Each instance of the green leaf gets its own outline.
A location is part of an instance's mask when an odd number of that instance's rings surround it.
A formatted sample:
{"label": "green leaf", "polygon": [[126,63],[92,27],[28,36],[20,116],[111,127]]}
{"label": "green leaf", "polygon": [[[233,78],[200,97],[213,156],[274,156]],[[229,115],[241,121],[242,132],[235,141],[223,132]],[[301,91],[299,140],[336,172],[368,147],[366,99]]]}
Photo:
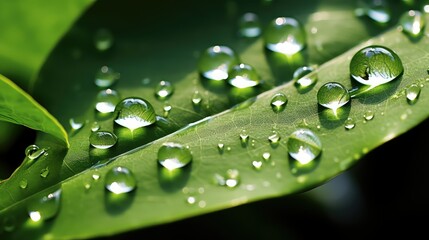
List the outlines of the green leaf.
{"label": "green leaf", "polygon": [[69,147],[68,135],[60,123],[42,106],[33,99],[33,98],[11,81],[2,75],[0,75],[0,120],[9,122],[25,126],[29,128],[47,133],[57,138],[61,141],[68,147]]}
{"label": "green leaf", "polygon": [[0,40],[0,63],[2,74],[12,79],[22,87],[27,90],[32,83],[29,81],[34,81],[40,68],[48,55],[58,41],[70,27],[74,21],[94,0],[57,1],[53,0],[45,1],[18,0],[16,1],[0,1],[0,29],[2,29],[2,37]]}
{"label": "green leaf", "polygon": [[[27,200],[18,196],[14,201],[0,199],[2,209],[0,219],[15,215],[16,227],[10,234],[17,239],[30,235],[45,238],[61,238],[68,239],[98,237],[170,222],[264,199],[301,192],[324,183],[349,168],[368,152],[413,127],[427,118],[427,88],[423,86],[419,100],[411,106],[405,99],[404,90],[411,83],[424,84],[427,76],[426,69],[428,38],[412,42],[398,30],[393,30],[346,51],[369,36],[365,24],[355,17],[349,1],[342,5],[337,3],[303,6],[289,2],[280,2],[259,12],[266,20],[288,13],[297,16],[304,22],[308,32],[314,27],[319,35],[309,35],[310,45],[298,62],[264,52],[262,39],[247,41],[232,35],[239,7],[228,1],[226,13],[223,5],[209,6],[194,0],[190,6],[183,4],[164,6],[150,3],[133,3],[122,8],[117,5],[94,5],[76,28],[58,46],[46,63],[35,91],[50,111],[58,115],[62,123],[67,123],[70,118],[80,117],[89,123],[77,132],[71,130],[71,147],[64,159],[61,175],[62,198],[60,211],[56,217],[41,224],[35,224],[28,220],[26,209]],[[336,81],[350,89],[353,85],[349,73],[349,62],[354,53],[361,48],[371,44],[384,45],[396,51],[404,63],[405,73],[400,79],[354,99],[335,117],[328,110],[318,107],[316,99],[317,91],[325,82]],[[94,112],[95,96],[99,90],[93,83],[94,72],[105,63],[121,72],[121,78],[115,88],[124,96],[143,96],[153,104],[158,115],[162,115],[162,108],[166,102],[157,100],[152,91],[159,80],[170,80],[176,88],[174,95],[168,101],[173,107],[170,115],[154,126],[131,133],[113,123],[114,115],[100,115]],[[195,71],[196,61],[192,54],[220,42],[236,49],[243,61],[254,65],[267,84],[249,93],[237,91],[226,86],[216,87],[201,79]],[[287,139],[296,128],[309,128],[318,135],[322,142],[322,155],[312,164],[303,168],[287,154]],[[193,156],[193,162],[181,171],[167,172],[157,162],[157,151],[163,143],[172,141],[189,146]],[[137,189],[123,197],[112,196],[104,187],[105,174],[114,166],[124,166],[132,170],[137,179]],[[98,26],[90,16],[105,20],[105,24],[112,27],[115,38],[115,46],[110,52],[100,53],[89,47],[89,37]],[[304,93],[297,90],[290,79],[294,68],[306,62],[322,65],[317,70],[318,82],[314,87]],[[88,139],[94,120],[101,124],[101,129],[115,132],[119,137],[118,145],[106,151],[91,148]],[[224,176],[229,169],[237,169],[240,174],[240,185],[231,189],[216,183],[216,177]],[[274,113],[270,106],[271,96],[282,91],[289,99],[286,109],[280,113]],[[190,99],[196,89],[204,95],[202,108],[194,108]],[[68,56],[70,48],[80,42],[83,55],[77,59]],[[282,136],[279,145],[272,146],[268,139],[274,129]],[[248,145],[242,146],[239,136],[243,128],[251,136]],[[111,20],[109,10],[104,13],[99,9],[114,9],[125,18]],[[355,129],[345,130],[344,124],[349,117],[356,121]],[[364,121],[363,116],[369,109],[375,113],[374,119]],[[200,14],[190,18],[185,10],[190,7]],[[147,9],[147,19],[140,20],[139,9]],[[253,161],[263,161],[261,170],[254,170]],[[244,10],[256,10],[262,7],[255,3]],[[232,107],[257,93],[257,97],[237,106]],[[152,18],[150,14],[165,13],[167,17]],[[39,189],[39,194],[49,194],[53,189]],[[60,95],[47,90],[43,85],[57,89]],[[271,153],[268,162],[262,159],[262,153]],[[222,154],[218,149],[219,141],[226,145]],[[142,84],[143,78],[151,78],[151,84]],[[194,21],[197,16],[204,16],[205,21]],[[282,84],[273,90],[269,86]],[[65,81],[58,84],[59,77]],[[94,176],[101,176],[98,181]],[[345,53],[329,61],[333,57]]]}

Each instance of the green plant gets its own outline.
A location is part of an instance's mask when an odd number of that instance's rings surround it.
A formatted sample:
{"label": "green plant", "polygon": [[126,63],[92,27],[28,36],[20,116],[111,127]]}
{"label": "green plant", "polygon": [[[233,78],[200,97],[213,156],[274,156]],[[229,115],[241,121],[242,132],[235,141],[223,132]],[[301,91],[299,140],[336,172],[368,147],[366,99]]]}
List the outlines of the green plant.
{"label": "green plant", "polygon": [[[35,141],[39,149],[30,150],[36,157],[26,157],[20,167],[0,185],[0,216],[3,234],[8,237],[63,238],[67,239],[100,237],[167,223],[220,210],[306,191],[327,182],[348,169],[372,150],[416,126],[427,118],[427,66],[427,38],[410,36],[397,29],[398,18],[405,10],[421,6],[405,3],[391,5],[392,20],[380,26],[366,16],[356,17],[356,1],[318,1],[306,6],[296,1],[277,1],[265,4],[260,1],[222,1],[211,4],[189,1],[178,3],[173,1],[136,3],[132,2],[99,1],[88,9],[50,52],[59,35],[49,37],[44,49],[29,67],[10,64],[12,56],[22,61],[32,50],[20,54],[6,52],[2,61],[11,65],[4,73],[29,92],[49,113],[10,81],[2,77],[1,101],[2,119],[40,130]],[[350,89],[356,85],[350,74],[350,61],[356,52],[370,45],[381,45],[396,51],[402,62],[405,72],[393,81],[355,96],[335,113],[317,105],[317,90],[327,82],[337,82]],[[115,114],[102,114],[94,110],[97,95],[101,89],[94,84],[94,77],[99,68],[106,65],[121,73],[114,87],[122,97],[142,97],[151,104],[158,116],[155,124],[131,131],[114,123]],[[236,24],[239,17],[249,11],[257,12],[264,26],[277,16],[293,16],[304,24],[307,34],[307,48],[292,57],[265,50],[263,38],[244,39],[236,36]],[[239,54],[241,61],[254,67],[264,82],[255,88],[237,89],[225,84],[214,84],[200,77],[196,69],[199,55],[208,47],[218,44],[229,46]],[[288,145],[292,133],[299,128],[311,129],[321,140],[320,154],[311,164],[301,164],[287,154],[293,148]],[[168,171],[159,164],[161,146],[167,142],[180,143],[192,153],[192,161],[181,170]],[[137,187],[128,193],[113,196],[105,187],[106,176],[115,167],[127,168],[133,172]],[[118,138],[117,143],[109,149],[93,148],[89,142],[94,121],[103,130],[113,132]],[[294,70],[303,65],[318,65],[316,70],[306,75],[317,79],[316,83],[307,88],[297,88],[293,76]],[[112,48],[101,51],[93,47],[94,33],[101,28],[109,28],[115,38]],[[162,79],[172,83],[175,91],[170,97],[157,97],[154,90]],[[286,108],[274,112],[270,104],[275,93],[283,93],[287,98]],[[77,9],[66,19],[69,24],[91,1],[71,4]],[[416,102],[407,100],[407,92],[414,83],[421,90]],[[41,221],[29,220],[28,213],[40,209]],[[348,118],[354,119],[354,127],[344,128]],[[29,46],[25,43],[10,41],[7,45]],[[58,33],[66,32],[68,24],[63,24]],[[187,158],[187,150],[180,149],[181,156]],[[33,109],[32,118],[22,117]],[[13,3],[5,3],[4,9],[14,7]],[[61,195],[57,212],[56,195]],[[50,206],[41,207],[39,198]],[[132,190],[133,179],[127,183]],[[374,118],[368,116],[368,110],[374,114]],[[55,8],[63,9],[60,2]],[[167,116],[165,108],[171,106]],[[71,119],[76,127],[69,126]],[[12,108],[12,113],[2,114]]]}

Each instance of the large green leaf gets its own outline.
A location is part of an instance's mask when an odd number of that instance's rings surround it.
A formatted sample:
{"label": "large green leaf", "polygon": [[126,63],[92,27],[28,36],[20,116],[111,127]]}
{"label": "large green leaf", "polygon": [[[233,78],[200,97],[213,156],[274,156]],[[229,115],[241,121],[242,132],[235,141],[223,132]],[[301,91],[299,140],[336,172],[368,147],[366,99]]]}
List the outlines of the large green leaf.
{"label": "large green leaf", "polygon": [[[207,22],[196,22],[180,11],[190,6],[181,4],[165,7],[152,3],[126,5],[127,14],[122,21],[129,24],[111,23],[116,45],[109,53],[98,53],[88,45],[89,35],[100,25],[90,17],[109,20],[96,10],[113,8],[120,13],[124,10],[114,4],[96,5],[78,24],[77,30],[62,42],[45,65],[37,92],[43,103],[66,124],[70,118],[81,117],[89,122],[85,127],[71,134],[71,147],[64,160],[61,176],[62,193],[61,210],[56,218],[36,226],[26,218],[25,201],[14,203],[19,197],[1,200],[4,216],[15,213],[17,224],[11,235],[18,238],[31,234],[46,238],[85,238],[108,235],[133,229],[165,223],[259,200],[303,191],[323,183],[347,169],[368,152],[421,122],[428,114],[425,108],[427,89],[423,87],[420,99],[413,106],[407,103],[403,90],[411,83],[425,84],[426,72],[425,65],[427,38],[414,43],[399,31],[394,30],[362,44],[324,64],[317,70],[318,82],[310,91],[301,94],[290,82],[268,91],[269,85],[281,84],[291,78],[291,72],[298,63],[264,52],[262,40],[246,41],[237,38],[232,34],[238,11],[229,16],[223,10],[224,5],[211,6],[210,11],[197,1],[188,4],[196,11],[194,17],[204,16]],[[337,118],[317,106],[316,98],[317,90],[324,82],[335,81],[352,88],[348,67],[351,57],[359,48],[370,44],[386,45],[398,53],[405,65],[405,75],[388,86],[374,90],[352,101]],[[141,96],[149,100],[161,116],[164,103],[153,96],[153,88],[160,79],[174,82],[176,91],[169,101],[173,108],[169,116],[155,126],[133,134],[113,124],[113,116],[101,116],[94,113],[94,98],[98,90],[93,84],[93,74],[104,63],[121,72],[121,79],[115,87],[124,96]],[[335,6],[329,2],[313,8],[297,7],[286,13],[300,17],[310,33],[313,26],[321,37],[309,35],[310,46],[302,57],[311,63],[321,64],[348,49],[368,36],[364,24],[354,16],[353,9],[344,5]],[[195,60],[192,53],[220,42],[237,49],[243,61],[254,65],[268,84],[245,96],[226,86],[216,88],[200,80],[195,70]],[[286,144],[289,134],[299,127],[309,128],[319,136],[323,144],[323,153],[312,166],[302,169],[288,156]],[[176,141],[189,146],[193,154],[193,163],[181,172],[171,173],[163,171],[157,162],[157,149],[166,141]],[[108,170],[117,165],[126,166],[137,176],[138,186],[135,191],[121,199],[114,199],[104,188],[104,176]],[[88,138],[92,121],[98,121],[103,129],[113,131],[119,135],[119,144],[107,151],[99,151],[89,147]],[[215,174],[223,175],[229,169],[239,169],[241,184],[232,190],[213,182]],[[270,98],[277,92],[284,92],[289,99],[285,112],[275,114],[270,107]],[[282,2],[264,10],[263,18],[269,19],[276,16],[295,4]],[[189,98],[196,89],[203,94],[203,106],[195,110]],[[271,158],[257,172],[251,162],[261,160],[264,152],[270,152]],[[268,139],[273,130],[277,130],[283,138],[278,146],[270,146]],[[80,43],[81,59],[66,58],[71,46]],[[235,5],[228,2],[228,9],[255,10],[260,5]],[[238,136],[244,128],[250,134],[250,143],[243,147]],[[222,111],[262,91],[266,91],[256,98],[230,110]],[[356,127],[348,131],[344,129],[344,122],[349,116],[356,121]],[[364,121],[363,115],[368,110],[375,112],[374,120]],[[61,91],[61,97],[42,87],[43,83]],[[226,145],[225,150],[221,155],[216,147],[220,140]],[[149,12],[164,13],[169,17],[151,18]],[[141,79],[148,77],[153,81],[148,85],[141,84]],[[210,117],[187,127],[182,126],[206,117]],[[187,204],[188,197],[195,197],[195,204]],[[143,16],[135,12],[146,9],[148,14]],[[55,82],[60,76],[65,80],[61,85]],[[93,180],[93,174],[101,175],[100,181]],[[136,21],[142,17],[148,17],[151,21]],[[171,19],[182,28],[171,26]],[[58,68],[59,60],[62,65],[71,68]],[[98,166],[85,170],[98,161]],[[170,36],[175,36],[173,45]]]}
{"label": "large green leaf", "polygon": [[2,37],[0,40],[0,66],[2,74],[12,79],[22,87],[26,89],[31,85],[30,81],[35,79],[38,72],[46,57],[58,41],[70,27],[74,21],[94,0],[52,1],[38,1],[18,0],[16,1],[0,1],[0,29],[2,29]]}
{"label": "large green leaf", "polygon": [[50,134],[60,140],[68,147],[69,145],[67,133],[59,122],[43,107],[39,104],[29,95],[8,79],[0,74],[0,120],[9,122],[21,125]]}

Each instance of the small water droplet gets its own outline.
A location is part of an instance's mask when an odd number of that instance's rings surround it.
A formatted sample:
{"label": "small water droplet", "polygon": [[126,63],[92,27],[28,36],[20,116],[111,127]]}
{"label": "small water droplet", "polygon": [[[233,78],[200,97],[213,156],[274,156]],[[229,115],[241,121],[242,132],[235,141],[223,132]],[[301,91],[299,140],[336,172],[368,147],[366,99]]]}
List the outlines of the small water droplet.
{"label": "small water droplet", "polygon": [[104,89],[106,90],[102,90],[97,94],[95,107],[98,112],[103,113],[107,113],[114,112],[115,108],[115,106],[119,103],[121,99],[119,94],[117,91],[110,89]]}
{"label": "small water droplet", "polygon": [[259,84],[260,80],[260,78],[258,74],[255,69],[251,66],[250,65],[241,63],[242,64],[236,65],[234,66],[229,73],[228,82],[231,85],[238,88],[246,88],[253,87]]}
{"label": "small water droplet", "polygon": [[239,20],[238,25],[239,31],[239,35],[243,37],[250,38],[258,37],[261,33],[261,26],[259,18],[255,13],[249,12],[243,15]]}
{"label": "small water droplet", "polygon": [[388,23],[391,19],[391,11],[389,6],[385,0],[378,0],[372,1],[372,0],[368,2],[368,0],[364,5],[362,9],[363,13],[366,15],[375,22],[379,24],[384,25]]}
{"label": "small water droplet", "polygon": [[350,101],[350,95],[348,91],[344,86],[339,83],[335,82],[329,82],[322,85],[317,94],[317,99],[319,104],[322,106],[333,110],[336,115],[336,113],[338,108],[342,107]]}
{"label": "small water droplet", "polygon": [[344,126],[346,130],[350,130],[354,128],[355,126],[355,121],[351,118],[347,118],[347,119],[344,124]]}
{"label": "small water droplet", "polygon": [[412,104],[416,103],[420,94],[421,90],[420,86],[419,86],[415,84],[411,84],[406,90],[406,94],[407,102],[412,105]]}
{"label": "small water droplet", "polygon": [[169,170],[173,170],[181,168],[189,164],[192,160],[192,155],[189,149],[178,143],[168,142],[166,143],[165,143],[159,148],[158,153],[158,162],[164,167]]}
{"label": "small water droplet", "polygon": [[71,128],[75,131],[79,130],[80,129],[85,125],[85,121],[83,120],[78,119],[74,118],[71,118],[69,121]]}
{"label": "small water droplet", "polygon": [[189,196],[186,200],[187,203],[191,205],[195,204],[196,202],[196,198],[193,196]]}
{"label": "small water droplet", "polygon": [[369,110],[368,111],[364,113],[364,119],[368,121],[372,120],[373,119],[375,115],[373,111]]}
{"label": "small water droplet", "polygon": [[133,131],[133,130],[138,128],[147,126],[152,124],[156,122],[156,117],[155,112],[153,107],[147,100],[140,98],[134,97],[130,97],[132,98],[127,98],[118,103],[115,109],[117,116],[115,120],[116,123]]}
{"label": "small water droplet", "polygon": [[168,117],[169,114],[172,109],[172,106],[170,104],[166,103],[163,107],[163,115],[164,117]]}
{"label": "small water droplet", "polygon": [[97,30],[94,35],[94,44],[97,50],[101,51],[105,51],[111,48],[113,44],[114,40],[114,39],[113,35],[109,29],[103,28],[101,28]]}
{"label": "small water droplet", "polygon": [[85,190],[89,190],[91,188],[91,184],[88,183],[84,184],[84,186]]}
{"label": "small water droplet", "polygon": [[271,102],[270,102],[272,110],[277,113],[280,112],[282,112],[285,108],[287,104],[288,100],[288,99],[285,94],[281,93],[277,93],[271,98]]}
{"label": "small water droplet", "polygon": [[131,192],[132,191],[136,188],[137,184],[136,179],[133,173],[128,168],[119,166],[113,168],[108,171],[105,177],[105,185],[106,189],[115,194],[119,194]]}
{"label": "small water droplet", "polygon": [[278,17],[270,22],[268,26],[265,29],[263,37],[264,39],[266,48],[274,52],[282,53],[288,55],[292,55],[297,53],[305,47],[306,43],[306,39],[305,32],[302,26],[296,19],[288,17]]}
{"label": "small water droplet", "polygon": [[228,169],[226,173],[225,181],[225,185],[230,188],[234,188],[238,186],[240,182],[240,175],[238,170],[236,169]]}
{"label": "small water droplet", "polygon": [[420,11],[416,10],[409,10],[411,11],[404,12],[401,16],[399,21],[401,26],[404,33],[414,38],[416,38],[422,35],[423,33],[422,29],[423,30],[425,26],[425,18]]}
{"label": "small water droplet", "polygon": [[14,216],[6,216],[3,220],[2,222],[3,230],[7,232],[11,232],[15,230],[16,224],[16,220]]}
{"label": "small water droplet", "polygon": [[402,74],[404,69],[401,61],[398,55],[390,49],[382,46],[369,46],[360,50],[355,54],[351,60],[350,65],[350,73],[353,78],[360,83],[365,85],[369,85],[370,89],[380,85],[391,81],[397,78]]}
{"label": "small water droplet", "polygon": [[46,149],[42,148],[42,149],[40,148],[36,145],[29,145],[25,150],[25,155],[31,160],[35,160],[37,159],[46,152]]}
{"label": "small water droplet", "polygon": [[192,99],[191,100],[193,105],[195,106],[199,106],[201,104],[202,100],[202,96],[200,92],[196,90],[196,92],[195,90],[192,96]]}
{"label": "small water droplet", "polygon": [[320,140],[317,135],[308,129],[298,129],[292,133],[289,137],[287,144],[288,151],[290,156],[302,164],[307,164],[311,162],[321,154],[322,150],[322,144]]}
{"label": "small water droplet", "polygon": [[271,146],[276,147],[280,142],[281,137],[279,133],[276,131],[272,131],[271,135],[268,136],[268,139],[271,145]]}
{"label": "small water droplet", "polygon": [[214,173],[213,179],[215,183],[216,184],[220,186],[225,186],[225,181],[226,183],[225,177],[221,175],[216,173],[215,175]]}
{"label": "small water droplet", "polygon": [[246,130],[243,129],[240,134],[239,136],[241,141],[242,146],[245,147],[248,145],[249,140],[249,136]]}
{"label": "small water droplet", "polygon": [[116,144],[118,139],[116,135],[115,134],[108,131],[94,131],[96,132],[92,132],[89,138],[90,145],[98,149],[107,149],[112,147]]}
{"label": "small water droplet", "polygon": [[45,221],[46,220],[50,219],[56,216],[59,210],[60,206],[61,193],[61,189],[56,190],[56,191],[43,196],[34,198],[28,203],[27,208],[28,213],[32,221],[37,222],[41,220]]}
{"label": "small water droplet", "polygon": [[226,46],[221,46],[218,45],[207,48],[200,56],[198,62],[198,70],[202,76],[210,80],[214,80],[219,81],[228,79],[228,73],[233,67],[239,63],[239,59],[235,52],[230,48]]}
{"label": "small water droplet", "polygon": [[199,201],[198,204],[199,207],[202,208],[206,207],[206,202],[204,201]]}
{"label": "small water droplet", "polygon": [[107,66],[102,66],[95,76],[95,85],[101,88],[107,88],[111,86],[115,83],[116,83],[119,78],[120,78],[120,74],[111,68]]}
{"label": "small water droplet", "polygon": [[98,174],[93,174],[92,177],[94,181],[98,181],[100,179],[100,175]]}
{"label": "small water droplet", "polygon": [[49,169],[50,168],[46,167],[42,169],[41,168],[40,175],[42,178],[46,178],[49,174]]}
{"label": "small water droplet", "polygon": [[28,183],[27,179],[23,178],[19,183],[20,188],[22,189],[26,189],[28,185]]}
{"label": "small water droplet", "polygon": [[99,130],[100,128],[100,126],[98,122],[93,122],[91,126],[91,131],[94,132]]}
{"label": "small water droplet", "polygon": [[270,160],[271,156],[272,155],[268,152],[265,152],[262,154],[262,158],[266,161]]}
{"label": "small water droplet", "polygon": [[218,143],[217,147],[220,154],[223,154],[225,146],[224,143],[220,142],[221,143]]}
{"label": "small water droplet", "polygon": [[170,97],[174,92],[174,87],[170,82],[166,81],[161,81],[156,85],[155,90],[155,96],[160,100],[164,100]]}
{"label": "small water droplet", "polygon": [[313,73],[315,69],[313,67],[307,66],[303,66],[296,69],[293,74],[293,78],[295,81],[294,85],[298,90],[303,91],[308,89],[312,87],[317,81],[317,74]]}
{"label": "small water droplet", "polygon": [[253,162],[252,160],[252,165],[256,170],[260,170],[263,164],[263,162],[258,160],[254,160]]}

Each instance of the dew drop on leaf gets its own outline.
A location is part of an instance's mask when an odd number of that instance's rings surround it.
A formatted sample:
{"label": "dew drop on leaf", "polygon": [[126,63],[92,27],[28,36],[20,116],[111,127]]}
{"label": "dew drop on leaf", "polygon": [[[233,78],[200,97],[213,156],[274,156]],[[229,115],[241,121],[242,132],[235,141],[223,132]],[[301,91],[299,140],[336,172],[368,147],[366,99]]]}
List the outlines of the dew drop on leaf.
{"label": "dew drop on leaf", "polygon": [[160,81],[155,87],[155,96],[160,100],[164,100],[172,96],[174,92],[175,88],[174,87],[170,82],[166,81]]}
{"label": "dew drop on leaf", "polygon": [[147,126],[152,124],[156,122],[156,117],[155,112],[153,107],[147,100],[140,98],[135,97],[131,97],[122,100],[121,102],[116,105],[115,110],[117,116],[115,120],[116,123],[133,131],[133,130],[138,128]]}
{"label": "dew drop on leaf", "polygon": [[288,55],[293,55],[301,51],[305,47],[306,43],[306,37],[305,32],[302,26],[295,18],[287,17],[278,17],[270,22],[266,28],[264,32],[263,37],[265,43],[265,47],[271,51]]}
{"label": "dew drop on leaf", "polygon": [[302,128],[295,131],[290,135],[287,144],[288,152],[290,156],[301,164],[307,164],[311,162],[319,156],[322,151],[322,144],[318,136],[313,132],[311,130]]}
{"label": "dew drop on leaf", "polygon": [[242,64],[236,65],[235,65],[229,73],[228,79],[228,83],[233,86],[237,88],[246,88],[253,87],[258,85],[260,81],[260,78],[258,74],[255,69],[251,66],[250,65],[241,63]]}
{"label": "dew drop on leaf", "polygon": [[220,81],[228,79],[228,74],[232,67],[239,64],[239,59],[235,52],[230,48],[226,46],[221,46],[217,45],[208,48],[201,54],[198,60],[198,70],[201,75],[205,78],[211,80]]}
{"label": "dew drop on leaf", "polygon": [[192,96],[191,100],[193,105],[196,106],[200,106],[203,98],[202,97],[201,93],[200,92],[196,90],[192,95]]}
{"label": "dew drop on leaf", "polygon": [[261,33],[262,32],[259,17],[255,13],[249,12],[241,16],[238,23],[239,33],[240,36],[247,38],[251,38],[258,37]]}
{"label": "dew drop on leaf", "polygon": [[109,191],[115,194],[120,194],[127,193],[132,191],[136,188],[137,184],[136,179],[133,173],[128,168],[120,166],[116,166],[118,167],[114,167],[107,172],[105,178],[105,188]]}
{"label": "dew drop on leaf", "polygon": [[315,69],[313,67],[307,66],[303,66],[296,69],[293,74],[293,78],[295,81],[294,85],[298,90],[303,91],[304,91],[312,87],[317,81],[317,74],[313,73]]}
{"label": "dew drop on leaf", "polygon": [[192,155],[189,149],[178,143],[168,142],[166,143],[165,143],[159,148],[158,153],[158,161],[162,166],[171,171],[172,170],[178,169],[184,167],[190,163],[191,163],[192,159]]}
{"label": "dew drop on leaf", "polygon": [[272,110],[276,113],[282,112],[286,107],[288,100],[288,99],[285,94],[281,93],[276,93],[271,99],[270,105],[271,105]]}
{"label": "dew drop on leaf", "polygon": [[28,183],[27,179],[23,178],[19,183],[19,187],[22,189],[26,189],[28,185]]}
{"label": "dew drop on leaf", "polygon": [[417,102],[419,96],[421,91],[421,87],[420,86],[416,84],[411,84],[406,90],[406,94],[407,102],[411,105]]}
{"label": "dew drop on leaf", "polygon": [[27,211],[32,221],[37,222],[42,220],[43,221],[50,219],[56,216],[60,208],[61,188],[55,191],[46,195],[41,196],[31,199],[27,206]]}
{"label": "dew drop on leaf", "polygon": [[344,126],[346,130],[350,130],[354,128],[355,126],[355,121],[351,118],[347,118],[345,122],[344,121]]}
{"label": "dew drop on leaf", "polygon": [[422,35],[426,23],[425,18],[421,12],[417,10],[409,10],[411,11],[404,12],[401,16],[399,21],[402,28],[402,31],[406,34],[411,37],[416,38]]}
{"label": "dew drop on leaf", "polygon": [[373,111],[369,110],[365,112],[364,115],[364,119],[368,121],[372,120],[373,119],[375,115]]}
{"label": "dew drop on leaf", "polygon": [[102,90],[97,94],[95,107],[98,112],[103,113],[107,113],[114,112],[115,108],[115,106],[119,103],[121,99],[119,94],[117,91],[110,89],[104,89],[106,90]]}
{"label": "dew drop on leaf", "polygon": [[343,106],[349,102],[350,100],[350,95],[348,91],[342,84],[335,82],[328,82],[321,86],[317,94],[317,98],[318,104],[324,107],[328,108],[332,110],[336,113],[337,109]]}
{"label": "dew drop on leaf", "polygon": [[114,42],[114,38],[113,35],[109,29],[103,28],[101,28],[97,30],[94,35],[94,44],[97,50],[101,51],[105,51],[111,48]]}
{"label": "dew drop on leaf", "polygon": [[117,82],[117,81],[120,77],[120,73],[119,73],[115,71],[111,68],[107,66],[102,66],[96,73],[94,82],[96,86],[100,87],[101,88],[106,88],[110,87]]}
{"label": "dew drop on leaf", "polygon": [[116,135],[114,133],[107,131],[94,131],[96,132],[92,132],[89,138],[89,141],[92,147],[99,149],[107,149],[112,147],[116,144],[118,139]]}
{"label": "dew drop on leaf", "polygon": [[46,178],[49,174],[49,169],[50,168],[46,167],[44,168],[40,171],[40,175],[42,178]]}

